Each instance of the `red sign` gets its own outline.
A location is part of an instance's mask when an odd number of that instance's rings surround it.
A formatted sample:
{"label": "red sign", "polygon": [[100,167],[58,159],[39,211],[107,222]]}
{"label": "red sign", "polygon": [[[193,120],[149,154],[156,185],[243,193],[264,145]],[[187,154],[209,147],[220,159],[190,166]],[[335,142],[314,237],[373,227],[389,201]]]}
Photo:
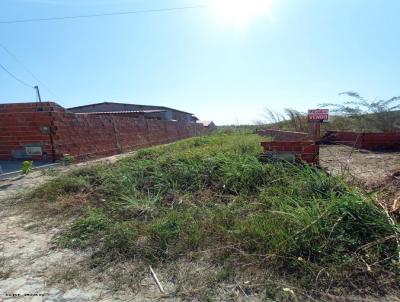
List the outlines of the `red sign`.
{"label": "red sign", "polygon": [[312,122],[323,121],[327,121],[329,118],[329,109],[311,109],[313,110],[308,110],[308,121]]}

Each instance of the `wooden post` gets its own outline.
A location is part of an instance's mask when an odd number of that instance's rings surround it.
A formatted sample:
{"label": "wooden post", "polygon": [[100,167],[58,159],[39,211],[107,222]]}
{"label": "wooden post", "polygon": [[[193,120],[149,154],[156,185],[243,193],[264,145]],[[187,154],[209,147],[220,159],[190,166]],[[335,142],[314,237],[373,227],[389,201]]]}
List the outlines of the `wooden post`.
{"label": "wooden post", "polygon": [[314,128],[315,126],[314,131],[314,140],[316,141],[320,139],[320,132],[321,126],[321,122],[316,122]]}
{"label": "wooden post", "polygon": [[309,132],[311,136],[312,136],[315,141],[319,140],[321,135],[321,122],[309,122],[310,128]]}
{"label": "wooden post", "polygon": [[308,121],[311,125],[310,126],[310,131],[312,136],[315,141],[319,141],[321,134],[321,125],[324,121],[328,121],[329,117],[329,110],[327,109],[312,109],[308,110]]}

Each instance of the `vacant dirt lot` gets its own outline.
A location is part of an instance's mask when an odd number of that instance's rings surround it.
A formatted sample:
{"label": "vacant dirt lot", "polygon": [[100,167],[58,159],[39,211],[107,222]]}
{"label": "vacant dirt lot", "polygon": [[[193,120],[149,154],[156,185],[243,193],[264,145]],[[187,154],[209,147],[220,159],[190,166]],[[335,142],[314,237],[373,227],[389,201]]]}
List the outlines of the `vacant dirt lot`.
{"label": "vacant dirt lot", "polygon": [[[161,295],[155,283],[149,276],[137,284],[134,264],[129,268],[115,268],[116,272],[109,272],[100,275],[90,270],[85,262],[89,254],[63,249],[56,249],[53,241],[59,233],[61,226],[49,229],[43,226],[45,222],[32,221],[28,212],[23,212],[16,206],[9,203],[10,199],[19,192],[33,187],[51,178],[51,173],[43,173],[39,171],[11,180],[0,181],[0,202],[2,206],[0,210],[0,301],[152,301],[156,299],[163,301],[174,301],[181,300]],[[380,188],[388,186],[391,200],[399,194],[394,185],[397,175],[400,170],[400,153],[380,153],[356,150],[345,146],[322,146],[321,151],[321,164],[329,171],[333,173],[347,172],[354,177],[354,181],[370,188]],[[119,288],[117,284],[121,275],[131,276],[133,287],[140,290],[135,293],[130,289]],[[255,301],[256,297],[250,298],[240,292],[240,285],[229,289],[229,293],[235,294],[231,301]],[[166,289],[170,291],[166,272],[157,272]],[[28,297],[6,296],[10,294],[38,294],[44,296]],[[348,297],[343,299],[332,297],[326,300],[345,301],[362,301]],[[112,162],[120,155],[101,160]],[[390,301],[400,301],[393,297]],[[121,274],[122,269],[129,271]],[[366,298],[364,301],[375,301]],[[225,293],[221,296],[230,296]]]}
{"label": "vacant dirt lot", "polygon": [[324,167],[331,173],[336,174],[345,173],[350,180],[359,186],[362,187],[368,191],[377,193],[377,201],[386,205],[387,209],[393,213],[400,214],[400,152],[373,152],[365,150],[359,150],[346,146],[338,146],[333,145],[329,146],[322,146],[320,153],[320,164]]}
{"label": "vacant dirt lot", "polygon": [[331,172],[335,174],[343,172],[348,172],[357,180],[367,187],[372,188],[378,187],[385,184],[390,177],[395,173],[400,171],[400,152],[394,152],[390,153],[386,152],[374,152],[363,150],[359,150],[346,146],[340,146],[333,145],[329,146],[321,146],[320,159],[321,165],[327,168]]}

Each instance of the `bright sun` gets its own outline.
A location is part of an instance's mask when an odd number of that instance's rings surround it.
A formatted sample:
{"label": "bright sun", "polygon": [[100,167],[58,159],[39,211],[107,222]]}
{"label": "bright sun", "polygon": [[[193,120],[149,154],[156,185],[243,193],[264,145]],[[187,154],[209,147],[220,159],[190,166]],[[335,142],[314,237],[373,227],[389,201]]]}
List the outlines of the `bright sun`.
{"label": "bright sun", "polygon": [[255,17],[270,16],[270,5],[271,0],[208,0],[209,7],[211,8],[219,22],[223,24],[237,27],[241,27],[246,25]]}

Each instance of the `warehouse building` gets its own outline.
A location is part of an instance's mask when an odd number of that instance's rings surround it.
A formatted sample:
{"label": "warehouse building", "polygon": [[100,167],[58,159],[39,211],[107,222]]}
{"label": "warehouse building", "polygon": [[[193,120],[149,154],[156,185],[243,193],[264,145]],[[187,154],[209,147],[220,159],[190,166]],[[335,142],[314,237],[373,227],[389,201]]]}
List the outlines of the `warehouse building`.
{"label": "warehouse building", "polygon": [[104,102],[92,104],[69,108],[67,109],[70,111],[77,114],[116,114],[120,115],[136,117],[137,118],[154,119],[170,121],[175,121],[191,123],[194,123],[199,119],[191,113],[163,106],[145,105],[132,104],[112,102]]}

